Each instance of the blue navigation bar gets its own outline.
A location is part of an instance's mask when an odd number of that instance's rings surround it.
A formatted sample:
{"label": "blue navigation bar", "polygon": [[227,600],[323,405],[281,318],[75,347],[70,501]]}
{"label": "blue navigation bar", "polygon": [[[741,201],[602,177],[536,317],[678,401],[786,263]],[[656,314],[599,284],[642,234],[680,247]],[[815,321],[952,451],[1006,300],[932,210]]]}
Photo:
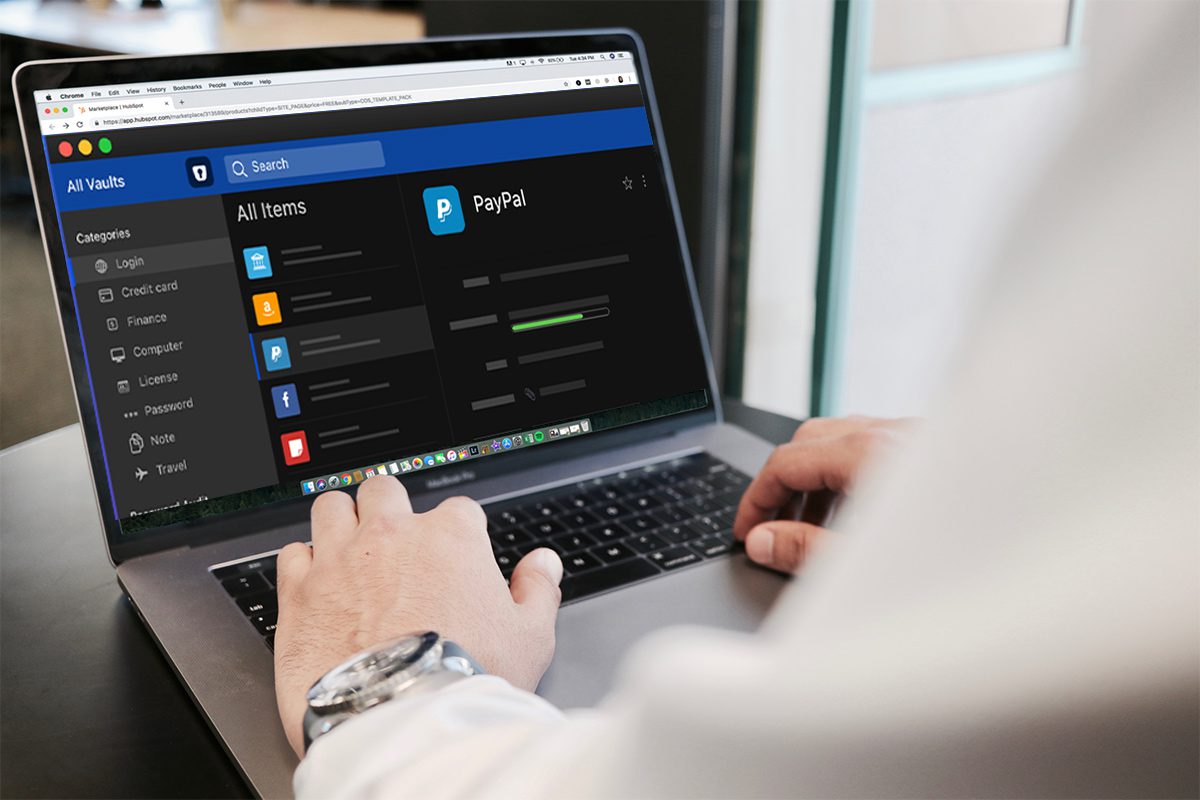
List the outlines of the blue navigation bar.
{"label": "blue navigation bar", "polygon": [[[319,182],[427,171],[594,152],[652,145],[652,138],[645,110],[639,107],[484,122],[275,143],[261,151],[244,146],[51,164],[54,195],[60,212],[168,200],[245,190],[248,183],[258,190]],[[253,159],[259,160],[260,171],[251,173]]]}

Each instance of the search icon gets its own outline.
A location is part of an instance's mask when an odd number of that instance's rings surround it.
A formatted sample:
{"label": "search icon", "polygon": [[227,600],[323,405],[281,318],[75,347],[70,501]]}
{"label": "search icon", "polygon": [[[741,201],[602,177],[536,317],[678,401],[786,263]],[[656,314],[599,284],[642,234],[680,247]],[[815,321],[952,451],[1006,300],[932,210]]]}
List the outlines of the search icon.
{"label": "search icon", "polygon": [[230,166],[232,173],[236,176],[245,178],[248,177],[243,162],[239,160],[234,160]]}

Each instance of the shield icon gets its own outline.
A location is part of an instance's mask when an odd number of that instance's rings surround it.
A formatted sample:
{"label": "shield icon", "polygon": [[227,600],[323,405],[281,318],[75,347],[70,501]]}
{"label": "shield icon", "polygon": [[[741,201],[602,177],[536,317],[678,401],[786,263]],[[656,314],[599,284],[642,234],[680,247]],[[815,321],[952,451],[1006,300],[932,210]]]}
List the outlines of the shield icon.
{"label": "shield icon", "polygon": [[185,162],[187,178],[191,186],[199,188],[213,185],[213,174],[211,164],[208,158],[204,157],[194,157],[189,159]]}

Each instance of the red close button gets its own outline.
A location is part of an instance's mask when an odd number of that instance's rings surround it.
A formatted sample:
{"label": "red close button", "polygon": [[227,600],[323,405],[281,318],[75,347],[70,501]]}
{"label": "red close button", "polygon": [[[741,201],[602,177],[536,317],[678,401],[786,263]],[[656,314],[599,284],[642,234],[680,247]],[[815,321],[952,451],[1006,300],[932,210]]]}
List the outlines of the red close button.
{"label": "red close button", "polygon": [[59,143],[58,147],[58,151],[62,157],[70,157],[73,152],[73,148],[70,142],[64,140]]}

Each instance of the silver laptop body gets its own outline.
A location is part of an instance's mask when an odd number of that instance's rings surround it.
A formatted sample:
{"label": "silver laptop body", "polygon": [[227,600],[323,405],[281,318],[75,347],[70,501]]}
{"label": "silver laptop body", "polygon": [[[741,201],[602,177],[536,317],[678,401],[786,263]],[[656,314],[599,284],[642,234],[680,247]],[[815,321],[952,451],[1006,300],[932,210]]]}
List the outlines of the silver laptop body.
{"label": "silver laptop body", "polygon": [[[297,102],[304,98],[285,81],[303,70],[342,69],[337,78],[374,81],[358,101],[364,114],[390,104],[421,103],[423,91],[449,115],[443,122],[457,127],[445,135],[473,136],[471,124],[492,124],[489,118],[463,121],[452,117],[453,99],[482,100],[483,96],[463,95],[462,82],[440,81],[433,77],[478,62],[506,72],[486,97],[494,105],[508,97],[547,94],[561,82],[563,95],[575,95],[573,110],[544,124],[567,125],[566,116],[613,112],[610,116],[587,118],[594,131],[594,120],[612,121],[615,136],[648,135],[652,140],[643,153],[658,169],[648,175],[632,170],[612,170],[611,187],[617,202],[659,185],[663,200],[661,220],[649,224],[654,232],[669,239],[679,261],[660,268],[680,271],[677,288],[661,301],[687,310],[687,356],[696,358],[699,388],[677,414],[634,410],[634,421],[607,425],[586,435],[572,434],[570,423],[608,419],[609,410],[593,415],[583,406],[569,419],[548,419],[509,433],[463,436],[456,442],[438,442],[438,455],[465,454],[446,463],[421,450],[397,452],[362,465],[396,474],[406,485],[419,512],[454,494],[465,494],[492,508],[517,502],[525,495],[592,485],[597,478],[641,474],[649,464],[651,471],[697,453],[708,454],[749,476],[760,467],[772,446],[738,427],[723,422],[662,136],[642,44],[630,31],[591,31],[575,33],[539,34],[274,53],[249,53],[157,58],[101,58],[24,64],[13,79],[45,243],[77,395],[99,510],[106,533],[106,543],[121,585],[137,612],[253,790],[263,797],[291,796],[291,775],[297,763],[280,729],[272,686],[273,656],[262,635],[232,601],[213,572],[277,550],[289,541],[308,541],[307,508],[315,494],[332,489],[339,474],[350,477],[351,487],[361,479],[350,465],[329,469],[318,490],[316,477],[285,461],[290,457],[308,457],[308,451],[321,445],[311,424],[307,441],[295,446],[281,430],[298,399],[311,408],[318,396],[296,369],[310,359],[317,365],[319,343],[302,345],[290,335],[292,372],[285,366],[278,380],[297,379],[281,386],[263,372],[263,416],[270,419],[272,406],[277,419],[270,421],[274,466],[285,478],[274,491],[288,497],[253,495],[240,510],[187,515],[187,503],[151,510],[140,516],[162,524],[148,525],[131,535],[137,515],[123,514],[116,499],[150,482],[171,480],[172,473],[162,471],[163,463],[136,462],[166,434],[138,431],[137,438],[110,422],[102,432],[112,407],[122,396],[122,381],[138,379],[118,377],[115,390],[100,385],[140,358],[171,357],[171,353],[147,353],[146,343],[131,345],[123,356],[91,332],[92,318],[101,319],[108,312],[91,301],[93,291],[103,305],[106,287],[124,265],[145,255],[147,274],[157,285],[167,283],[176,262],[183,263],[207,247],[220,249],[219,260],[232,260],[247,295],[259,288],[253,271],[262,265],[243,241],[221,247],[210,243],[173,249],[158,243],[146,246],[144,254],[110,244],[117,256],[97,258],[78,237],[88,238],[69,214],[102,213],[67,193],[69,185],[101,175],[102,158],[111,157],[113,182],[122,177],[126,186],[104,191],[134,191],[133,202],[156,202],[162,189],[131,159],[121,162],[121,146],[139,147],[138,129],[129,116],[157,113],[152,104],[165,101],[162,112],[172,133],[183,138],[182,150],[207,152],[200,126],[230,121],[218,116],[185,117],[191,108],[236,107],[225,95],[211,102],[199,93],[254,90],[263,104]],[[565,603],[559,618],[557,655],[537,692],[562,707],[594,704],[608,691],[617,665],[631,645],[646,633],[673,624],[696,623],[742,630],[754,630],[784,582],[777,575],[749,566],[742,555],[734,552],[690,562],[648,578]],[[537,326],[585,329],[597,308],[616,317],[622,312],[621,297],[614,288],[611,301],[603,292],[576,299],[589,308],[558,308],[561,304],[535,304],[515,314],[462,316],[445,323],[432,311],[427,324],[450,336],[474,325],[491,326],[516,340],[527,333],[542,335]],[[539,200],[531,186],[526,210],[519,203],[520,187],[514,185],[492,194],[461,192],[457,205],[437,192],[425,195],[425,212],[406,203],[410,224],[422,227],[428,214],[429,233],[436,237],[436,225],[454,223],[453,215],[476,213],[467,220],[468,231],[534,210]],[[327,151],[314,161],[311,154],[278,146],[266,137],[255,148],[265,166],[282,158],[290,169],[305,169],[314,186],[322,181],[322,170],[344,158],[353,170],[371,170],[371,148],[345,148]],[[515,357],[500,368],[491,360],[478,380],[478,414],[490,409],[487,403],[547,403],[557,394],[592,393],[584,378],[573,381],[544,380],[523,392],[502,393],[488,389],[488,372],[520,369],[526,364]],[[216,157],[208,159],[199,172],[189,163],[186,176],[197,197],[213,197],[225,180],[229,194],[240,188],[238,181],[255,181],[253,168],[213,147]],[[581,149],[588,135],[585,128],[568,127],[544,131],[536,128],[515,128],[510,142],[508,128],[488,129],[488,138],[518,154],[528,141],[544,135],[556,158],[604,152],[604,143],[571,153],[571,136],[578,134]],[[670,337],[644,316],[630,319],[630,324],[639,325],[647,362],[629,373],[632,380],[653,373],[655,364],[687,359],[678,349],[663,346]],[[500,267],[463,279],[465,292],[488,286],[522,280],[511,276],[526,273],[534,280],[544,276],[546,263],[554,261],[534,245],[528,259],[529,269]],[[583,99],[634,87],[641,91],[647,134],[642,133],[626,107],[606,99],[594,110]],[[251,356],[256,371],[269,370],[274,327],[258,327],[248,314]],[[582,288],[594,271],[584,260],[561,262]],[[281,256],[278,249],[264,247],[277,270],[292,269],[282,261],[316,257],[298,253]],[[398,97],[394,86],[384,87],[392,68],[411,86],[409,98]],[[541,125],[550,115],[540,116],[535,110],[502,122],[506,125]],[[569,356],[552,355],[569,348],[525,348],[542,360],[566,361]],[[114,313],[108,329],[117,338],[134,323]],[[287,192],[267,174],[259,199],[272,191]],[[497,444],[496,452],[482,459],[470,447],[482,445],[486,452],[489,439]],[[287,317],[299,314],[302,307],[294,298],[282,310]],[[282,398],[282,386],[302,385],[289,399]],[[462,232],[449,231],[444,239],[428,239],[432,248]],[[117,461],[128,474],[114,479]],[[549,430],[564,431],[557,441],[550,441]],[[504,442],[521,437],[511,453]],[[320,340],[316,327],[304,341]],[[209,498],[198,498],[194,504],[200,511]],[[463,171],[476,165],[467,162],[454,167]],[[148,87],[157,85],[165,90],[147,94]],[[477,320],[491,315],[501,319],[481,323]],[[106,87],[100,95],[91,96],[94,87]],[[180,195],[180,203],[193,202],[189,195]],[[607,220],[595,216],[594,223],[602,227]],[[129,95],[114,87],[134,87]],[[163,157],[149,149],[145,158]],[[395,317],[379,317],[390,326]],[[585,343],[595,349],[600,338]],[[386,159],[392,155],[384,139]],[[94,362],[106,355],[102,368]],[[134,488],[122,490],[122,480]],[[298,190],[311,184],[292,184]],[[135,345],[144,355],[133,355]],[[493,199],[499,211],[488,207]],[[201,140],[187,144],[196,134]],[[380,382],[388,375],[379,371]],[[406,467],[399,473],[396,462]]]}

